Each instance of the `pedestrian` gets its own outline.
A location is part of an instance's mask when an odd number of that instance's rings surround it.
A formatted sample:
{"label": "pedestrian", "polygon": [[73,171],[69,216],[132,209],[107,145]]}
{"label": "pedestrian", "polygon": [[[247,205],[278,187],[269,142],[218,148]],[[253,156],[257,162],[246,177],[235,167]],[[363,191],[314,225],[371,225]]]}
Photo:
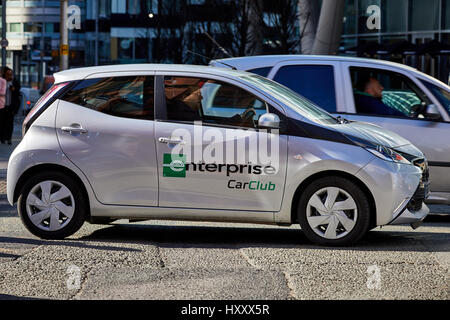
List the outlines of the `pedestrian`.
{"label": "pedestrian", "polygon": [[5,143],[3,136],[3,129],[5,125],[4,122],[6,115],[4,115],[5,111],[5,97],[7,86],[7,81],[2,77],[3,73],[1,69],[0,74],[0,141],[2,144]]}
{"label": "pedestrian", "polygon": [[[0,139],[1,143],[8,143],[10,146],[14,127],[14,118],[20,106],[20,84],[14,80],[13,75],[12,69],[8,67],[3,67],[1,71],[1,76],[6,82],[6,87],[4,91],[4,96],[1,96],[0,101],[0,105],[1,111],[0,116]],[[0,96],[3,92],[2,87],[4,85],[4,81],[0,79]],[[4,108],[1,108],[2,104]]]}

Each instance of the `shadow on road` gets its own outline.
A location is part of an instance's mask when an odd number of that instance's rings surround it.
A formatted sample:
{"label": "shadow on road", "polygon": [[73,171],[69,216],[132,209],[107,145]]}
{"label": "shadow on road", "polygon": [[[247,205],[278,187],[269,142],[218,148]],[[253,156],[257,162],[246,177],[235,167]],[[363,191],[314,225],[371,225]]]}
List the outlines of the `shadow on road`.
{"label": "shadow on road", "polygon": [[[293,248],[309,248],[313,249],[326,248],[310,244],[300,229],[289,229],[280,227],[274,228],[217,227],[201,226],[169,226],[120,224],[122,225],[111,225],[95,231],[91,234],[80,239],[94,241],[108,241],[130,243],[147,243],[152,244],[156,242],[158,246],[167,247],[241,248],[248,247]],[[411,230],[403,232],[399,231],[392,231],[370,232],[356,245],[348,247],[341,247],[336,249],[370,251],[428,251],[421,241],[432,240],[436,244],[450,242],[450,233],[423,232]],[[450,246],[442,246],[435,251],[450,252]]]}
{"label": "shadow on road", "polygon": [[0,258],[9,258],[16,259],[20,257],[20,255],[13,254],[3,253],[0,252]]}
{"label": "shadow on road", "polygon": [[8,295],[4,294],[0,294],[0,300],[44,300],[40,298],[23,297],[21,296]]}
{"label": "shadow on road", "polygon": [[[0,236],[0,243],[10,243],[19,244],[36,245],[57,246],[67,246],[72,247],[94,249],[98,250],[117,251],[137,251],[135,252],[142,251],[137,249],[111,246],[89,244],[89,243],[71,239],[69,240],[43,240],[27,238],[11,237],[6,237]],[[0,257],[2,257],[3,253],[0,253]]]}

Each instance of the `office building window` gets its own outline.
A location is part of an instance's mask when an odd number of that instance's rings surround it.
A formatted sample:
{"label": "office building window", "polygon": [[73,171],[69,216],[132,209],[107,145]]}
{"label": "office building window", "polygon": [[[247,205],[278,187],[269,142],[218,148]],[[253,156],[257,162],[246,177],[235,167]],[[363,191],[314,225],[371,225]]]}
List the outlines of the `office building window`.
{"label": "office building window", "polygon": [[439,0],[411,0],[411,31],[421,31],[434,30],[439,29]]}
{"label": "office building window", "polygon": [[344,13],[343,24],[343,34],[353,34],[357,33],[356,26],[356,19],[357,15],[356,8],[356,4],[355,0],[346,0],[345,3]]}
{"label": "office building window", "polygon": [[443,7],[442,9],[444,13],[444,29],[450,29],[450,0],[443,0]]}
{"label": "office building window", "polygon": [[111,11],[113,13],[118,14],[122,14],[126,13],[126,6],[127,2],[122,0],[112,0]]}
{"label": "office building window", "polygon": [[141,12],[140,5],[140,1],[138,0],[127,0],[128,10],[127,9],[128,14],[135,15],[141,14],[139,13]]}
{"label": "office building window", "polygon": [[9,32],[19,32],[23,31],[21,29],[21,24],[19,23],[10,23],[9,26]]}
{"label": "office building window", "polygon": [[[54,25],[54,23],[45,23],[45,32],[46,32],[50,33],[55,32]],[[59,32],[59,30],[56,30],[56,32]]]}
{"label": "office building window", "polygon": [[381,16],[382,32],[406,32],[407,30],[408,1],[409,0],[397,0],[393,1],[383,0],[381,8]]}
{"label": "office building window", "polygon": [[99,17],[102,18],[106,18],[110,17],[111,11],[111,0],[99,0]]}

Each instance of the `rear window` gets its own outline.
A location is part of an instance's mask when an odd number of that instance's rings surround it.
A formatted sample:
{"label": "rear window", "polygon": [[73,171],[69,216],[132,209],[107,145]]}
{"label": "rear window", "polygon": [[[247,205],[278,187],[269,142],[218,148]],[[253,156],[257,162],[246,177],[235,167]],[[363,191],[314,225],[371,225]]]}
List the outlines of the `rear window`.
{"label": "rear window", "polygon": [[336,104],[335,81],[334,77],[333,66],[327,65],[289,65],[280,68],[274,78],[275,81],[289,88],[308,99],[329,112],[336,112]]}
{"label": "rear window", "polygon": [[72,89],[65,94],[62,100],[76,104],[94,110],[111,115],[121,117],[139,119],[154,120],[154,78],[151,76],[127,76],[125,77],[115,77],[88,79],[79,81]]}

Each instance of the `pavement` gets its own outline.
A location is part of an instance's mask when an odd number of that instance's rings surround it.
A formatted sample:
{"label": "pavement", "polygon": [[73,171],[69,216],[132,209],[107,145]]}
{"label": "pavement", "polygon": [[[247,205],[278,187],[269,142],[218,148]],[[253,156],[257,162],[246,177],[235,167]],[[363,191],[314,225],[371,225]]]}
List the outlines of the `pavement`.
{"label": "pavement", "polygon": [[[448,214],[431,216],[417,231],[405,226],[388,226],[373,230],[354,247],[332,248],[310,245],[298,226],[280,227],[243,224],[155,221],[130,223],[126,220],[119,220],[110,225],[92,225],[87,223],[74,235],[63,241],[49,241],[36,238],[27,231],[19,219],[16,209],[8,204],[4,195],[0,195],[0,299],[58,299],[73,300],[96,299],[213,299],[222,300],[239,299],[310,300],[327,299],[331,300],[364,299],[425,299],[448,300],[450,295],[450,206],[439,207]],[[17,128],[13,146],[0,145],[0,178],[5,177],[7,158],[20,138]]]}

